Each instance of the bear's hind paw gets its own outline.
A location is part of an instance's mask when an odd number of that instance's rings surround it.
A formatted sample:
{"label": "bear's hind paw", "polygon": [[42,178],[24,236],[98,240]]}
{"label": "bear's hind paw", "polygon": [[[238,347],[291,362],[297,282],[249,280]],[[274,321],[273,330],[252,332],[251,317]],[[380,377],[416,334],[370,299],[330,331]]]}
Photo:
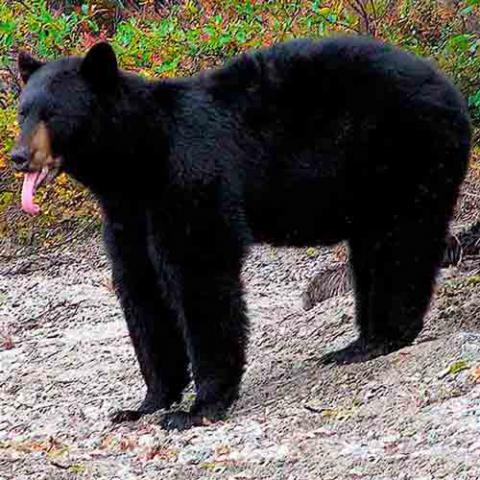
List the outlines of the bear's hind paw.
{"label": "bear's hind paw", "polygon": [[395,350],[397,348],[389,348],[389,346],[383,343],[366,343],[360,339],[351,343],[340,350],[328,353],[321,358],[320,362],[324,365],[334,364],[341,365],[359,363],[371,360],[378,357],[385,355]]}

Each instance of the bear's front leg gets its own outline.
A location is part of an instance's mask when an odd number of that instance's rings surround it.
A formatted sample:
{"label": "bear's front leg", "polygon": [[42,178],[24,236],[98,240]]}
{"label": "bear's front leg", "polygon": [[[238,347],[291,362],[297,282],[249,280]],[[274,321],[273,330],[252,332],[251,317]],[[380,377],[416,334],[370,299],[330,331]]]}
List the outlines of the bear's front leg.
{"label": "bear's front leg", "polygon": [[245,353],[248,336],[248,323],[240,278],[240,261],[220,272],[217,267],[204,266],[200,272],[191,273],[185,277],[184,303],[186,322],[186,333],[196,389],[196,398],[190,412],[174,412],[166,414],[163,420],[163,426],[167,429],[184,429],[197,425],[206,425],[217,420],[221,420],[237,397],[245,363]]}
{"label": "bear's front leg", "polygon": [[176,309],[161,292],[157,281],[157,277],[146,248],[145,231],[141,215],[129,217],[130,222],[124,221],[107,224],[105,228],[105,242],[111,258],[114,285],[123,309],[129,332],[147,389],[146,397],[138,409],[117,411],[112,417],[112,421],[117,422],[137,420],[143,415],[162,409],[167,409],[175,402],[180,401],[183,390],[189,382],[188,363],[186,347],[180,327]]}

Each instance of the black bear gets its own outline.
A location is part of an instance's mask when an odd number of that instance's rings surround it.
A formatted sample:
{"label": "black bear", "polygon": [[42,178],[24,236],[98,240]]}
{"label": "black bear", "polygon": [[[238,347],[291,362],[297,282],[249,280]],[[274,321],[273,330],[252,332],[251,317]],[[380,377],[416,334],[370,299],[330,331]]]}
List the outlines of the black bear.
{"label": "black bear", "polygon": [[286,246],[330,244],[347,240],[354,279],[359,339],[343,350],[326,356],[324,361],[355,361],[394,351],[412,342],[421,330],[442,256],[448,225],[469,160],[470,124],[465,102],[454,86],[429,62],[373,39],[346,36],[321,40],[297,40],[240,55],[224,66],[187,78],[152,81],[119,70],[113,49],[106,43],[97,44],[83,57],[71,57],[43,63],[24,53],[19,56],[19,69],[25,85],[19,104],[20,137],[12,152],[12,161],[25,175],[22,200],[25,209],[35,214],[34,191],[42,181],[64,170],[92,190],[104,211],[105,242],[111,259],[114,281],[148,391],[139,409],[119,412],[114,420],[131,420],[158,409],[167,409],[179,400],[192,374],[197,394],[190,412],[174,411],[163,416],[166,428],[184,428],[223,417],[237,396],[245,362],[248,328],[240,271],[248,247],[257,241]]}

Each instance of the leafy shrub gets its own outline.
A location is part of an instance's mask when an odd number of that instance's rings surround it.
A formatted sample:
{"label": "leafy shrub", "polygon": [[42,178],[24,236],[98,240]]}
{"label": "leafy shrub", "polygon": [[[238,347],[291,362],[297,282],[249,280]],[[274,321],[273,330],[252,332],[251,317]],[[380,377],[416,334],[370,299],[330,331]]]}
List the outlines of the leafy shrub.
{"label": "leafy shrub", "polygon": [[[6,167],[5,159],[17,131],[15,119],[15,104],[20,86],[15,71],[15,59],[19,49],[25,49],[47,59],[70,54],[81,54],[98,40],[111,40],[122,66],[148,76],[168,76],[187,75],[222,62],[225,58],[249,49],[300,36],[320,37],[337,32],[360,32],[383,38],[414,52],[435,59],[460,87],[468,99],[475,125],[480,126],[480,91],[479,20],[480,0],[333,0],[329,1],[313,0],[274,1],[248,0],[185,0],[181,1],[129,0],[103,0],[96,2],[76,0],[33,0],[29,2],[12,0],[0,5],[0,232],[30,239],[34,224],[40,229],[95,217],[96,212],[88,195],[69,180],[62,178],[43,192],[43,215],[34,222],[17,212],[19,181]],[[45,236],[35,235],[34,239],[42,242]],[[11,226],[14,217],[15,229]]]}

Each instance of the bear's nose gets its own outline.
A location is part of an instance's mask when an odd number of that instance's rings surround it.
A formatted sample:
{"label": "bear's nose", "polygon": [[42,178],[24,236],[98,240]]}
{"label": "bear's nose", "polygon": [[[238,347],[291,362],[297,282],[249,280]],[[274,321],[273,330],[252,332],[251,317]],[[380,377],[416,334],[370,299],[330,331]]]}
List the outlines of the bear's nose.
{"label": "bear's nose", "polygon": [[15,169],[20,171],[26,169],[29,163],[30,159],[30,153],[28,147],[14,147],[11,152],[10,157],[12,163]]}

